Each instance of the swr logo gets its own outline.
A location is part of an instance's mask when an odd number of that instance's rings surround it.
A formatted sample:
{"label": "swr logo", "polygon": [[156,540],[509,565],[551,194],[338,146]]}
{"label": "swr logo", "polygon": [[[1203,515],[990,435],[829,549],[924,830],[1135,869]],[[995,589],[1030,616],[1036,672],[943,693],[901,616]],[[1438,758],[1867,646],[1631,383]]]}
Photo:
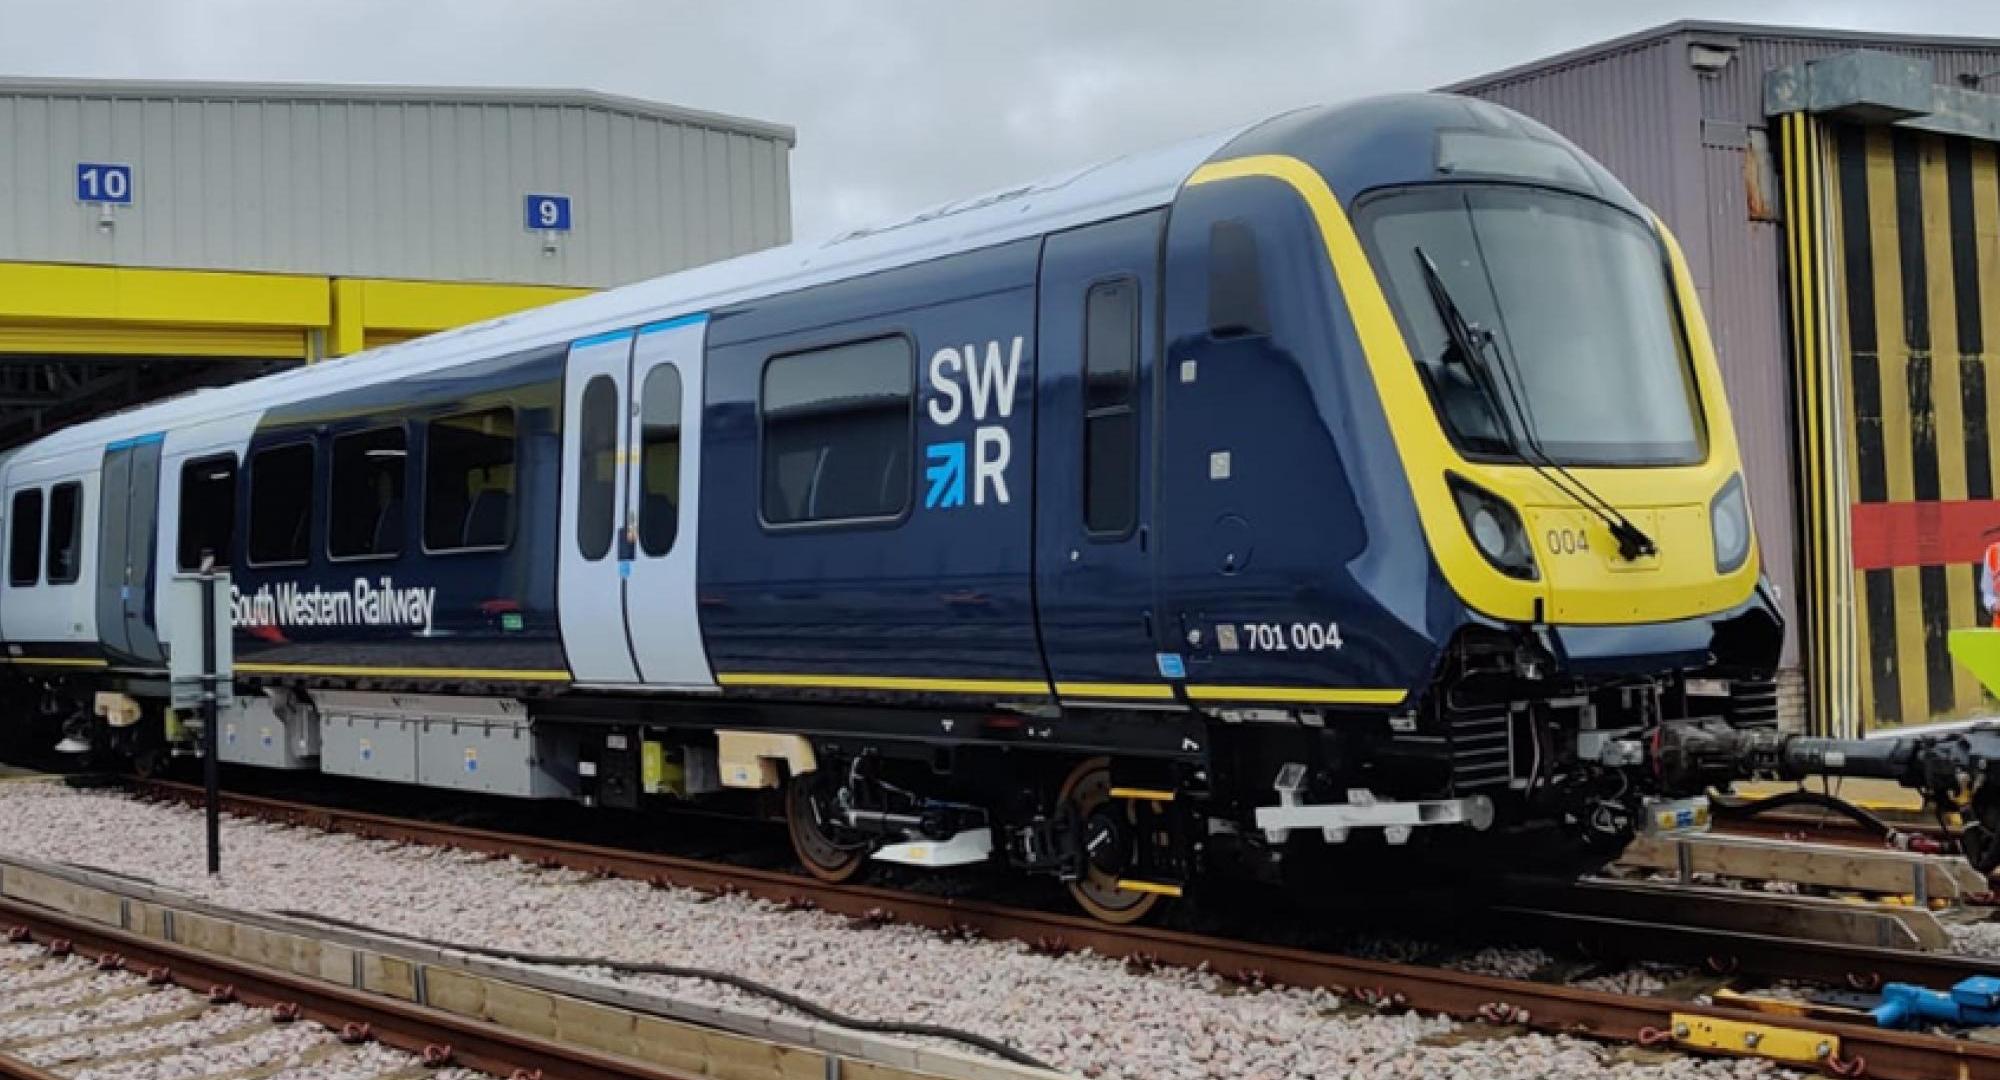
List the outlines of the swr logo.
{"label": "swr logo", "polygon": [[[1025,339],[1016,335],[1006,350],[998,339],[987,342],[983,358],[977,346],[947,347],[935,351],[926,368],[932,395],[927,403],[928,418],[939,429],[956,424],[969,408],[974,423],[970,468],[973,505],[1010,502],[1005,472],[1011,460],[1011,437],[1003,423],[986,423],[990,416],[1002,422],[1012,414]],[[968,480],[967,439],[934,442],[925,446],[927,488],[924,505],[928,510],[966,506]]]}

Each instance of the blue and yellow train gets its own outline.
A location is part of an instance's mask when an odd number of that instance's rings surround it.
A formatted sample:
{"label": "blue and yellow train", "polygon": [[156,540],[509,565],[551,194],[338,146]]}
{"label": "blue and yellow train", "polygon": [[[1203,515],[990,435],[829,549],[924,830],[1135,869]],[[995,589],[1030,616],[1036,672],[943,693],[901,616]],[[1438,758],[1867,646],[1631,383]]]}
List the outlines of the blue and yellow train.
{"label": "blue and yellow train", "polygon": [[1557,836],[1614,851],[1660,790],[1659,736],[1676,723],[1747,717],[1767,702],[1780,625],[1761,578],[1728,403],[1687,269],[1668,231],[1603,168],[1548,129],[1502,108],[1458,97],[1414,94],[1311,110],[954,204],[826,243],[777,249],[414,342],[131,410],[28,444],[2,465],[8,561],[0,618],[11,673],[70,738],[155,763],[188,740],[163,674],[187,592],[174,581],[208,560],[230,568],[237,694],[219,733],[226,761],[617,806],[763,790],[815,874],[843,879],[874,858],[935,867],[996,859],[1060,877],[1099,918],[1132,919],[1223,863],[1269,868],[1328,849],[1470,842],[1501,854]]}

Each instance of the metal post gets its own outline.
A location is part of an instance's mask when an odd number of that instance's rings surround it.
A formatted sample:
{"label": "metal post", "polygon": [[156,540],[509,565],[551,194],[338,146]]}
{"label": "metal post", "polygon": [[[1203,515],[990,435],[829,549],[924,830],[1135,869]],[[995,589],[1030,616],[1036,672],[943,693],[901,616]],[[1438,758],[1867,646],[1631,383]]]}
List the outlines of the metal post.
{"label": "metal post", "polygon": [[219,790],[219,725],[217,701],[216,612],[214,585],[217,580],[212,557],[204,558],[201,571],[202,647],[201,707],[203,719],[204,767],[207,853],[207,870],[212,877],[220,874]]}

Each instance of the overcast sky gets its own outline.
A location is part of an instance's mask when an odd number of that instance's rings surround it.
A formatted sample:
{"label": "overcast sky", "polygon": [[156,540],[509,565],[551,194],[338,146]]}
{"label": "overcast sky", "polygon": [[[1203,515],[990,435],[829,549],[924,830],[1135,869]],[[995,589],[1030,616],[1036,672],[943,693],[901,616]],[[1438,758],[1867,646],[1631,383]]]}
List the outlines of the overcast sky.
{"label": "overcast sky", "polygon": [[1045,0],[849,2],[834,0],[217,0],[0,0],[0,73],[15,75],[569,87],[593,89],[790,124],[800,135],[793,161],[795,234],[813,238],[953,198],[1315,102],[1442,84],[1675,19],[1690,18],[2000,37],[2000,3],[1995,0],[1667,0],[1293,0]]}

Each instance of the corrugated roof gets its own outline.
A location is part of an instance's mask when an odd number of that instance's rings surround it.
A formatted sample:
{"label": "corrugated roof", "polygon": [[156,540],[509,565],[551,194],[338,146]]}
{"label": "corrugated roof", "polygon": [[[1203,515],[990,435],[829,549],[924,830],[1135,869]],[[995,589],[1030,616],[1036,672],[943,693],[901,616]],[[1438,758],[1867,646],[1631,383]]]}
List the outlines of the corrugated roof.
{"label": "corrugated roof", "polygon": [[1698,20],[1680,20],[1547,56],[1521,65],[1459,81],[1441,88],[1450,92],[1467,92],[1545,73],[1622,52],[1642,48],[1671,37],[1688,35],[1776,40],[1784,39],[1834,42],[1850,47],[1885,46],[1982,49],[2000,51],[2000,38],[1863,31],[1828,28],[1754,24]]}
{"label": "corrugated roof", "polygon": [[773,139],[796,146],[796,130],[791,126],[583,89],[504,87],[440,87],[391,84],[344,84],[0,77],[0,95],[227,101],[397,101],[410,103],[551,106],[589,108],[647,117],[675,123]]}

